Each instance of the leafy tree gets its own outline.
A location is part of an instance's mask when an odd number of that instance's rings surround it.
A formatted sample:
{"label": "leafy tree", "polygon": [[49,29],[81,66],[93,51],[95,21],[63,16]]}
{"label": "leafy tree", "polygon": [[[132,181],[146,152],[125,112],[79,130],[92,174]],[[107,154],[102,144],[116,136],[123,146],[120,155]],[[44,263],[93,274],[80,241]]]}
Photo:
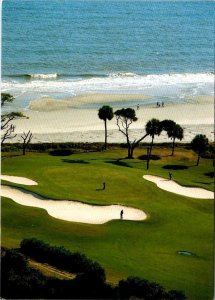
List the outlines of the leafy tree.
{"label": "leafy tree", "polygon": [[154,139],[155,135],[158,135],[159,136],[162,130],[161,124],[159,120],[154,118],[150,120],[149,120],[146,125],[145,128],[147,134],[149,134],[152,138],[149,154],[149,159],[151,156],[151,155]]}
{"label": "leafy tree", "polygon": [[[78,270],[77,275],[73,280],[52,278],[44,275],[39,271],[29,266],[27,257],[20,253],[18,249],[11,249],[1,248],[1,266],[2,282],[1,297],[7,299],[31,299],[33,294],[34,299],[124,299],[171,300],[185,300],[186,298],[183,292],[175,290],[167,291],[159,284],[137,277],[129,277],[119,282],[115,287],[105,282],[105,273],[103,269],[98,263],[90,261],[87,269]],[[72,253],[63,247],[52,247],[40,240],[34,239],[26,239],[21,242],[21,249],[30,254],[34,251],[34,257],[40,252],[41,258],[45,263],[49,263],[50,256],[54,253],[57,255],[54,259],[55,262],[64,260],[64,255],[68,265],[72,258],[67,255]]]}
{"label": "leafy tree", "polygon": [[185,295],[182,291],[172,290],[170,290],[167,294],[167,295],[166,299],[169,300],[185,300],[187,299]]}
{"label": "leafy tree", "polygon": [[207,148],[208,144],[208,140],[206,136],[201,134],[199,134],[195,136],[191,142],[191,146],[194,151],[198,153],[197,162],[197,166],[199,165],[200,157],[205,151]]}
{"label": "leafy tree", "polygon": [[[12,124],[11,121],[17,118],[25,117],[22,113],[18,112],[10,112],[12,113],[8,113],[1,115],[1,129],[2,133],[1,140],[1,144],[3,144],[7,139],[11,139],[16,137],[16,134],[14,134],[15,129],[15,125]],[[14,99],[15,98],[11,95],[6,93],[2,93],[1,96],[1,105],[4,106],[4,104],[8,102],[12,102]]]}
{"label": "leafy tree", "polygon": [[143,139],[147,136],[148,136],[148,133],[147,133],[139,139],[137,141],[136,139],[132,142],[130,141],[129,132],[129,128],[132,123],[137,121],[135,110],[131,108],[129,108],[123,109],[125,108],[118,110],[114,113],[116,117],[117,125],[119,130],[126,138],[127,145],[128,151],[128,158],[133,158],[133,152],[134,150]]}
{"label": "leafy tree", "polygon": [[30,129],[26,134],[25,131],[21,137],[23,140],[23,155],[25,155],[27,146],[31,141],[31,140],[33,137],[32,133],[30,131]]}
{"label": "leafy tree", "polygon": [[1,116],[1,129],[2,133],[1,140],[1,144],[2,144],[6,141],[4,140],[15,138],[16,136],[16,134],[14,134],[15,129],[15,125],[12,124],[11,121],[17,118],[25,117],[22,113],[18,112],[13,112],[11,113],[5,114]]}
{"label": "leafy tree", "polygon": [[7,93],[1,93],[1,103],[2,107],[5,103],[9,102],[13,102],[15,99],[11,94]]}
{"label": "leafy tree", "polygon": [[6,250],[4,255],[3,256],[4,258],[2,266],[3,270],[4,270],[10,271],[11,267],[14,271],[20,271],[18,272],[25,270],[27,266],[27,261],[26,257],[22,254],[13,249],[9,250]]}
{"label": "leafy tree", "polygon": [[137,277],[130,276],[125,280],[123,280],[119,281],[119,289],[120,299],[131,299],[132,297],[136,297],[139,299],[150,299],[148,300],[164,299],[165,294],[165,290],[159,285],[155,283],[152,283],[144,279]]}
{"label": "leafy tree", "polygon": [[114,115],[113,116],[113,111],[112,107],[108,106],[102,106],[99,110],[98,114],[99,118],[103,120],[104,121],[105,129],[105,143],[104,147],[106,151],[107,148],[107,120],[111,120],[112,119]]}

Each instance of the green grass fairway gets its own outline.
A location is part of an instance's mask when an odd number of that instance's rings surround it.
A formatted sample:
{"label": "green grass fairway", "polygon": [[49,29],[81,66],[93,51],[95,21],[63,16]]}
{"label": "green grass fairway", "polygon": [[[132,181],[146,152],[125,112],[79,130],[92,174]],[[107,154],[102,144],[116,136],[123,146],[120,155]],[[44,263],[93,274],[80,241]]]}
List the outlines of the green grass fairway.
{"label": "green grass fairway", "polygon": [[[214,189],[213,180],[209,175],[213,170],[212,160],[201,158],[199,167],[195,166],[196,156],[192,151],[177,147],[174,157],[169,156],[170,149],[157,146],[153,151],[153,155],[160,155],[159,159],[150,161],[150,169],[146,171],[146,161],[138,158],[146,151],[138,148],[135,152],[135,159],[131,160],[122,159],[126,156],[126,149],[111,150],[104,152],[76,154],[68,156],[53,156],[43,153],[27,153],[26,157],[7,153],[2,155],[2,174],[22,176],[27,177],[38,182],[39,186],[22,186],[27,190],[33,191],[45,197],[53,199],[71,199],[96,204],[121,204],[143,209],[148,215],[148,220],[141,222],[115,220],[102,225],[95,225],[67,222],[52,218],[43,210],[19,205],[6,198],[2,198],[2,245],[8,247],[17,247],[23,238],[37,237],[53,245],[64,246],[70,250],[79,251],[98,262],[105,268],[108,281],[115,282],[130,275],[139,276],[162,285],[167,289],[183,290],[190,299],[212,299],[213,291],[213,207],[214,201],[206,199],[196,199],[180,196],[157,188],[155,184],[141,178],[146,174],[158,175],[168,178],[169,170],[173,175],[173,179],[183,185],[201,187],[210,190]],[[177,254],[177,251],[190,251],[196,256],[185,256]],[[106,190],[101,190],[104,179],[106,183]],[[2,184],[9,184],[5,180]],[[15,186],[21,185],[9,183]]]}

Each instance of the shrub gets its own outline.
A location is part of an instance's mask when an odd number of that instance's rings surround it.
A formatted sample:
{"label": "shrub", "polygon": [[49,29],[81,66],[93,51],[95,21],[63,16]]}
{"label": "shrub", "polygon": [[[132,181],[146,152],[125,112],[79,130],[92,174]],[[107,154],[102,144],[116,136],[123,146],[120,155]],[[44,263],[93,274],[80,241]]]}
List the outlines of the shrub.
{"label": "shrub", "polygon": [[62,270],[68,271],[74,273],[84,273],[89,279],[91,278],[95,281],[105,281],[105,273],[103,268],[96,262],[94,262],[86,257],[85,255],[77,252],[73,253],[63,247],[51,246],[48,244],[34,238],[30,239],[24,239],[20,244],[21,249],[20,249],[22,253],[40,262],[46,262]]}

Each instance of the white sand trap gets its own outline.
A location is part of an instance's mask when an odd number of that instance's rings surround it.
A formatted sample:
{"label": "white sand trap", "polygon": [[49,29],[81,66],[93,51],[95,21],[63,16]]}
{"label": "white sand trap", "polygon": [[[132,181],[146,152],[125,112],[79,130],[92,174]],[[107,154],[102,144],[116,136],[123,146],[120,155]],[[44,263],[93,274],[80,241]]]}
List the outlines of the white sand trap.
{"label": "white sand trap", "polygon": [[1,196],[9,198],[18,203],[22,205],[34,207],[41,208],[45,209],[49,215],[58,219],[75,222],[87,223],[94,224],[102,224],[115,219],[120,219],[120,213],[122,209],[124,211],[123,218],[125,220],[144,220],[148,217],[144,212],[138,209],[131,208],[119,205],[100,206],[98,205],[90,205],[74,201],[62,200],[50,200],[44,199],[36,194],[22,190],[17,188],[6,186],[1,186]]}
{"label": "white sand trap", "polygon": [[13,176],[5,175],[0,175],[0,179],[3,180],[19,184],[28,185],[38,185],[38,183],[34,181],[24,177]]}
{"label": "white sand trap", "polygon": [[150,181],[154,182],[160,188],[167,191],[177,194],[185,196],[194,198],[207,199],[214,199],[214,193],[210,191],[201,188],[189,187],[184,187],[178,184],[172,180],[169,180],[161,177],[149,175],[144,175],[143,178]]}

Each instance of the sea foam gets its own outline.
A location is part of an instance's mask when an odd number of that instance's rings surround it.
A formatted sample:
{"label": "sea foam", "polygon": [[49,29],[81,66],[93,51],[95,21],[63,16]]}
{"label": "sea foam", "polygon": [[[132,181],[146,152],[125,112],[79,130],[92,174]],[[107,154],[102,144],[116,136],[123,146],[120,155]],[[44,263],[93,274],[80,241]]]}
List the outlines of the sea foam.
{"label": "sea foam", "polygon": [[139,94],[143,94],[152,97],[166,97],[170,99],[182,101],[190,96],[201,95],[213,95],[214,81],[214,74],[210,73],[159,74],[143,75],[132,73],[115,73],[107,74],[107,76],[79,77],[65,77],[57,76],[57,73],[49,74],[34,74],[31,80],[19,81],[21,80],[7,79],[2,81],[2,91],[11,93],[12,94],[21,101],[30,97],[33,100],[45,95],[51,97],[62,99],[77,95],[93,93]]}
{"label": "sea foam", "polygon": [[56,73],[52,73],[54,74],[26,74],[26,77],[40,79],[40,78],[42,79],[46,79],[57,78],[58,74]]}

